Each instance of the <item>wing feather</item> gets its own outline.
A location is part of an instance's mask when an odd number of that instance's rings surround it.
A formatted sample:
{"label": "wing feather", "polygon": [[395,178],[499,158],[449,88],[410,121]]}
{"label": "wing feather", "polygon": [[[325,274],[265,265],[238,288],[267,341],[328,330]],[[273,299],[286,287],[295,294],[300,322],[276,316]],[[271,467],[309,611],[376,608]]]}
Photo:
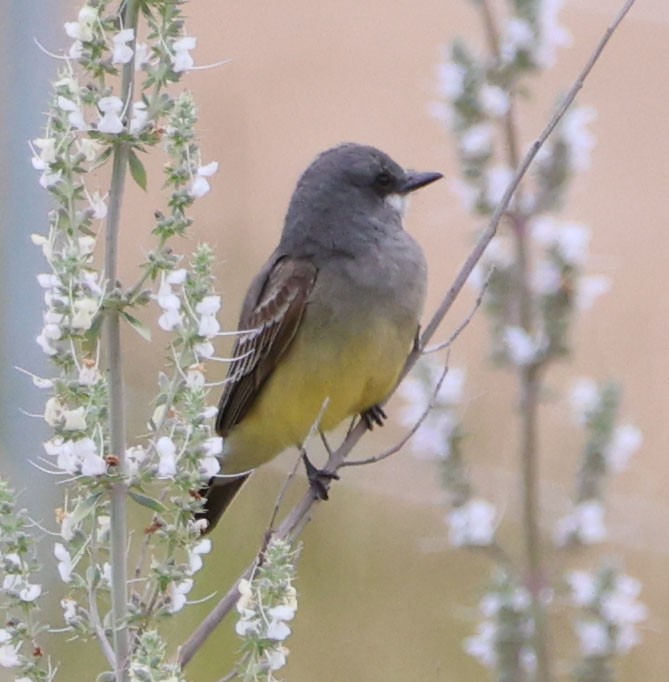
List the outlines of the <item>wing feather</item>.
{"label": "wing feather", "polygon": [[306,260],[279,257],[270,261],[251,286],[240,317],[239,328],[242,332],[238,337],[233,350],[234,359],[229,367],[226,386],[220,400],[215,430],[224,437],[232,427],[241,421],[252,405],[264,384],[289,346],[299,326],[310,294],[316,281],[317,268]]}

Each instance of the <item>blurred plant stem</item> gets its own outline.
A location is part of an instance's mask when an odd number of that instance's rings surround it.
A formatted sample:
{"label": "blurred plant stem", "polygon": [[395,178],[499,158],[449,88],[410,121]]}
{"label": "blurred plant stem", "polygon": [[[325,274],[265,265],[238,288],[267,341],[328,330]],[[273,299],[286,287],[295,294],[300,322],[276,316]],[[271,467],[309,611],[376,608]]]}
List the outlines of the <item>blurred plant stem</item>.
{"label": "blurred plant stem", "polygon": [[[128,678],[128,666],[130,654],[130,640],[127,625],[127,493],[125,451],[126,442],[123,387],[123,370],[120,335],[120,308],[109,307],[106,312],[105,325],[105,339],[108,355],[110,451],[118,460],[119,479],[111,486],[110,524],[111,532],[111,588],[115,674],[117,682],[125,682]],[[121,209],[129,157],[129,148],[127,142],[121,140],[116,143],[114,151],[105,240],[105,273],[111,288],[117,287],[118,243]],[[130,46],[133,51],[133,57],[123,68],[121,88],[121,98],[126,109],[132,100],[135,69],[134,57],[139,8],[138,0],[127,0],[123,17],[125,27],[134,31]]]}

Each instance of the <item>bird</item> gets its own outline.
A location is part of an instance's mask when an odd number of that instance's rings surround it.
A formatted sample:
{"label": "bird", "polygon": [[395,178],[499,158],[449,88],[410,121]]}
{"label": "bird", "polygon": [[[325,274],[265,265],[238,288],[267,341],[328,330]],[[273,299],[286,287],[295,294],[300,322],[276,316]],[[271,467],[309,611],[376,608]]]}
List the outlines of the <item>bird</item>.
{"label": "bird", "polygon": [[[220,472],[199,492],[204,504],[195,517],[206,520],[203,533],[211,532],[252,471],[291,446],[300,448],[315,426],[323,434],[347,419],[359,415],[370,429],[387,418],[381,406],[395,388],[412,346],[416,342],[426,294],[427,266],[421,246],[404,230],[402,222],[408,195],[443,177],[441,173],[408,171],[376,147],[346,142],[320,153],[301,175],[290,201],[278,246],[250,284],[242,306],[235,343],[214,426],[223,441]],[[321,476],[329,475],[315,467],[303,452],[307,473],[317,496],[328,498]]]}

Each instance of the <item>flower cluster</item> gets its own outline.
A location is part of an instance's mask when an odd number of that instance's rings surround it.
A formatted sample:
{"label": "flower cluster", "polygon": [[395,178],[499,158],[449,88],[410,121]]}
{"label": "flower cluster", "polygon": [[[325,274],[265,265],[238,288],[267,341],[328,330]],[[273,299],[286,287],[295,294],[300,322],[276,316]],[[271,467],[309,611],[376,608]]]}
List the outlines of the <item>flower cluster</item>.
{"label": "flower cluster", "polygon": [[166,656],[166,644],[157,631],[153,630],[146,630],[141,636],[129,667],[129,682],[185,682],[185,678],[177,664],[165,662]]}
{"label": "flower cluster", "polygon": [[[202,537],[192,515],[201,505],[196,491],[218,471],[222,444],[209,425],[216,409],[207,405],[203,361],[213,355],[220,298],[213,292],[213,253],[208,246],[199,246],[185,268],[167,241],[191,225],[184,210],[208,192],[217,163],[202,164],[194,131],[195,110],[191,95],[173,96],[167,89],[193,67],[196,38],[185,34],[181,3],[151,0],[141,3],[144,42],[138,42],[139,7],[107,0],[89,0],[64,28],[71,41],[64,68],[55,82],[45,132],[31,143],[33,165],[54,201],[47,235],[33,235],[33,242],[42,249],[49,269],[37,277],[44,294],[43,328],[36,341],[56,366],[56,376],[47,379],[33,376],[35,385],[50,392],[43,415],[53,433],[44,445],[47,471],[68,477],[65,503],[56,511],[61,534],[53,549],[59,574],[70,593],[60,602],[69,632],[104,639],[109,615],[100,612],[113,578],[110,554],[113,514],[109,493],[114,487],[127,489],[129,497],[155,514],[147,539],[149,565],[135,585],[159,597],[148,600],[135,593],[127,607],[144,624],[158,611],[173,613],[181,609],[211,543]],[[175,335],[170,346],[172,377],[162,376],[147,442],[110,449],[110,391],[102,365],[101,332],[106,316],[121,318],[148,340],[150,333],[135,311],[157,299],[163,313],[158,326]],[[106,281],[99,269],[98,234],[104,220],[108,232],[115,233],[119,213],[120,187],[127,171],[143,189],[148,183],[140,155],[162,143],[166,146],[170,216],[154,229],[158,246],[150,254],[139,281],[129,289],[115,281]],[[146,679],[145,663],[156,679],[179,680],[175,668],[161,676],[150,665],[161,646],[147,629],[131,662],[133,679]],[[8,564],[4,590],[25,604],[39,596],[39,586],[27,581],[27,563]],[[104,165],[113,166],[109,191],[99,185],[110,177],[97,172]],[[164,490],[161,501],[148,494],[159,479]],[[112,278],[116,268],[105,252],[105,274]],[[3,632],[1,646],[10,648],[17,641]],[[144,285],[149,280],[159,286],[154,296]]]}
{"label": "flower cluster", "polygon": [[242,678],[270,682],[276,679],[273,673],[285,665],[288,649],[282,644],[292,631],[286,623],[294,618],[297,607],[297,593],[292,584],[295,576],[295,564],[299,550],[293,550],[287,542],[273,538],[266,548],[263,561],[251,580],[241,580],[239,586],[240,596],[237,603],[237,610],[240,616],[235,629],[244,642],[244,656],[239,665],[239,673]]}
{"label": "flower cluster", "polygon": [[[586,225],[556,218],[575,175],[588,169],[595,139],[589,128],[597,115],[591,107],[571,107],[561,117],[512,196],[494,237],[469,280],[479,292],[485,286],[484,308],[490,323],[492,359],[512,369],[518,381],[523,510],[523,538],[529,592],[515,584],[506,571],[514,560],[505,553],[490,552],[491,557],[503,556],[501,576],[494,578],[490,598],[483,606],[486,617],[476,636],[467,640],[467,651],[497,672],[499,679],[547,679],[552,676],[547,631],[549,601],[535,587],[546,578],[541,567],[543,548],[539,518],[541,506],[536,460],[540,457],[537,415],[545,392],[543,379],[549,364],[571,353],[571,334],[576,318],[612,287],[608,276],[588,274],[591,231]],[[569,45],[570,36],[557,19],[563,0],[512,0],[505,4],[485,2],[473,3],[484,27],[487,50],[456,39],[445,52],[437,73],[438,103],[431,106],[433,115],[454,135],[461,173],[452,186],[466,210],[481,223],[491,217],[508,190],[527,145],[522,141],[516,102],[528,92],[529,80],[554,64],[557,47]],[[619,389],[614,383],[581,382],[571,396],[576,420],[586,430],[586,441],[571,511],[558,522],[554,537],[559,546],[596,543],[606,539],[604,488],[609,475],[625,468],[642,441],[640,430],[629,424],[617,424]],[[423,452],[440,456],[445,488],[454,503],[448,517],[451,543],[456,546],[488,546],[494,542],[497,511],[491,504],[473,495],[460,454],[461,429],[451,409],[442,423],[439,404],[424,387],[421,403],[413,396],[422,385],[413,381],[408,392],[417,407],[411,416],[415,422],[423,406],[437,403],[416,439]],[[581,681],[611,679],[608,675],[582,675]],[[580,626],[582,631],[595,632],[595,626],[589,622]]]}
{"label": "flower cluster", "polygon": [[501,679],[523,679],[536,669],[536,658],[531,642],[533,630],[533,621],[531,613],[531,597],[526,588],[520,585],[506,572],[500,569],[495,572],[489,591],[480,603],[480,610],[485,619],[478,625],[476,634],[466,639],[464,643],[465,651],[486,667],[498,669]]}
{"label": "flower cluster", "polygon": [[558,522],[555,534],[556,542],[561,545],[578,543],[589,544],[600,542],[606,539],[607,534],[605,522],[604,497],[604,486],[611,474],[626,469],[632,454],[641,447],[643,439],[641,432],[636,426],[627,423],[617,424],[620,399],[620,387],[611,381],[598,384],[591,379],[581,378],[574,383],[570,397],[574,420],[586,430],[586,440],[580,468],[577,477],[577,487],[572,510]]}
{"label": "flower cluster", "polygon": [[461,403],[466,371],[458,368],[444,368],[426,357],[415,366],[411,375],[401,384],[400,393],[407,403],[402,413],[402,420],[405,425],[413,427],[419,424],[411,442],[412,451],[419,457],[436,459],[440,467],[443,486],[449,497],[452,508],[446,516],[451,544],[455,546],[483,546],[491,544],[494,538],[496,512],[494,506],[486,500],[472,496],[471,486],[462,457],[461,446],[463,434],[458,411]]}
{"label": "flower cluster", "polygon": [[[490,317],[493,336],[493,357],[520,367],[536,365],[568,351],[567,334],[573,313],[587,308],[611,286],[607,277],[583,276],[590,233],[586,227],[546,217],[546,213],[560,208],[573,175],[588,166],[594,139],[587,127],[595,116],[591,108],[574,108],[566,114],[538,156],[533,168],[532,182],[528,178],[510,205],[508,214],[515,234],[498,236],[473,274],[472,283],[476,286],[489,277],[485,307]],[[453,185],[467,210],[482,216],[490,216],[511,181],[518,151],[516,139],[506,139],[514,125],[511,115],[511,101],[523,87],[523,78],[552,64],[556,47],[567,43],[568,34],[557,22],[561,1],[514,2],[488,57],[474,53],[461,42],[455,42],[447,59],[439,66],[438,87],[442,100],[434,111],[457,137],[461,176]],[[526,241],[522,251],[533,255],[531,269],[523,279],[517,277],[519,239]],[[520,319],[518,301],[529,285],[531,300],[530,318]]]}
{"label": "flower cluster", "polygon": [[597,679],[612,679],[611,670],[612,660],[615,655],[626,654],[640,642],[639,623],[645,621],[648,615],[647,607],[637,600],[642,588],[639,581],[620,572],[612,565],[605,565],[596,572],[574,571],[567,576],[572,604],[583,611],[575,624],[582,659],[574,677],[580,682]]}
{"label": "flower cluster", "polygon": [[45,628],[36,621],[37,601],[42,594],[42,586],[35,581],[35,575],[39,569],[35,559],[34,539],[29,531],[29,522],[26,512],[15,508],[16,495],[4,479],[0,479],[0,610],[4,612],[3,626],[0,630],[0,668],[11,668],[18,678],[43,682],[53,680],[55,672],[39,647],[38,642]]}

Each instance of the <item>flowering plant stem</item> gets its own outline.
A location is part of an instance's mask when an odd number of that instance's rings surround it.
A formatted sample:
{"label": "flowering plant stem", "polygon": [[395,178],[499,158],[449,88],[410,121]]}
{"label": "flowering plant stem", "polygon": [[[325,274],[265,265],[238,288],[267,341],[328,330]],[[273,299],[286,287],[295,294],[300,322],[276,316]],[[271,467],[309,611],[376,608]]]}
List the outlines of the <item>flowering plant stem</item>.
{"label": "flowering plant stem", "polygon": [[[125,456],[126,443],[123,386],[123,371],[120,334],[120,317],[118,308],[110,308],[106,312],[104,333],[108,355],[109,416],[110,452],[118,458],[117,470],[120,478],[111,487],[110,522],[111,534],[111,590],[114,650],[115,656],[114,667],[117,682],[125,682],[128,678],[127,667],[130,654],[130,645],[127,621],[127,495]],[[118,240],[121,209],[128,163],[128,144],[120,140],[115,146],[113,161],[105,239],[105,274],[111,287],[116,287],[118,257]],[[121,89],[121,97],[126,107],[132,99],[135,69],[134,57],[123,66]],[[130,45],[134,56],[139,7],[138,0],[127,0],[124,15],[124,27],[133,29],[133,37]]]}

